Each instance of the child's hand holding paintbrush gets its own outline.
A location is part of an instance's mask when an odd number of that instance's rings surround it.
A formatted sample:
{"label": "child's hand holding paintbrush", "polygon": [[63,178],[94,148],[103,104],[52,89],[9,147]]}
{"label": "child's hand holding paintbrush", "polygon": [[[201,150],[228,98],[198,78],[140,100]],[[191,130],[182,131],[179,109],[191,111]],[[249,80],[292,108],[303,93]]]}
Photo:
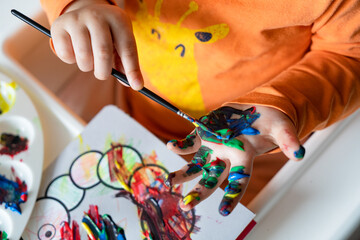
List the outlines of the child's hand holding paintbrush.
{"label": "child's hand holding paintbrush", "polygon": [[[94,71],[94,76],[100,80],[106,80],[111,75],[118,79],[120,83],[129,86],[189,121],[197,127],[197,125],[221,138],[220,135],[209,129],[202,123],[181,111],[176,107],[151,91],[144,87],[144,83],[139,65],[135,40],[131,30],[131,22],[121,8],[104,4],[104,0],[90,1],[81,1],[76,1],[67,8],[65,13],[54,22],[50,31],[31,19],[16,10],[11,10],[14,15],[43,33],[52,39],[55,51],[60,59],[66,63],[70,64],[77,63],[79,69],[85,72]],[[111,67],[116,63],[120,68],[124,70],[124,74]]]}

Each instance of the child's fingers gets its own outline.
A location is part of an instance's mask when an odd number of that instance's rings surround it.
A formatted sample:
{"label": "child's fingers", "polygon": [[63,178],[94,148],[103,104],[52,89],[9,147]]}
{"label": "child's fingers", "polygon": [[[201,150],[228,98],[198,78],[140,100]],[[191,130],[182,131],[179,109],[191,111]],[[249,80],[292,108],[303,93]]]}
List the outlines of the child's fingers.
{"label": "child's fingers", "polygon": [[140,90],[144,84],[142,75],[140,69],[137,50],[135,39],[132,32],[131,25],[127,26],[125,23],[120,26],[116,24],[111,26],[112,36],[113,34],[114,45],[117,51],[120,58],[125,71],[125,75],[126,75],[130,85],[134,90]]}
{"label": "child's fingers", "polygon": [[69,28],[69,33],[71,37],[73,47],[76,60],[78,66],[81,71],[86,72],[93,70],[94,66],[92,49],[91,44],[90,35],[88,29],[84,26],[77,26],[70,29]]}
{"label": "child's fingers", "polygon": [[176,184],[178,184],[189,181],[193,179],[198,176],[201,172],[203,167],[209,160],[210,159],[212,150],[208,148],[205,146],[201,146],[200,148],[194,156],[191,162],[189,163],[181,169],[177,171],[173,172],[169,174],[166,180],[166,185],[170,187]]}
{"label": "child's fingers", "polygon": [[296,131],[294,127],[290,125],[285,125],[284,127],[280,127],[276,130],[274,130],[274,132],[273,136],[276,142],[276,143],[282,151],[289,159],[296,160],[300,160],[304,157],[305,151],[304,147],[301,144],[297,136]]}
{"label": "child's fingers", "polygon": [[225,193],[223,198],[219,206],[219,211],[221,215],[226,216],[230,214],[242,197],[249,182],[250,176],[251,168],[243,166],[244,165],[232,165],[231,169],[230,170],[228,178],[228,182],[229,182],[225,189]]}
{"label": "child's fingers", "polygon": [[185,139],[179,140],[170,140],[167,144],[168,149],[169,149],[177,154],[182,155],[189,154],[197,152],[201,145],[201,140],[199,136],[193,131],[192,133],[188,135]]}
{"label": "child's fingers", "polygon": [[195,188],[188,193],[182,200],[179,205],[184,211],[188,211],[204,200],[212,194],[226,178],[226,162],[220,159],[216,159],[207,164],[203,166],[203,177],[195,187]]}
{"label": "child's fingers", "polygon": [[51,29],[51,32],[54,49],[58,57],[63,61],[68,64],[72,64],[76,62],[75,56],[70,36],[64,29],[56,27],[55,23]]}
{"label": "child's fingers", "polygon": [[92,21],[88,24],[91,37],[92,50],[94,59],[94,73],[95,77],[101,80],[105,80],[110,77],[112,69],[113,63],[113,43],[111,34],[110,29],[107,23],[103,21],[99,20],[100,21],[95,21],[95,19],[91,19]]}

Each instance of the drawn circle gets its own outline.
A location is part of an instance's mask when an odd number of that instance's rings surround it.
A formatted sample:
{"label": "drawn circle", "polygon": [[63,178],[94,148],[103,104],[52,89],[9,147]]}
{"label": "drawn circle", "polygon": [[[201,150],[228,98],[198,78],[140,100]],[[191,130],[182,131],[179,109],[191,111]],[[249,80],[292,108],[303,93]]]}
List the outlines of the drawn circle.
{"label": "drawn circle", "polygon": [[0,134],[5,133],[11,134],[13,135],[17,135],[21,137],[27,138],[28,142],[28,146],[30,146],[34,138],[35,134],[34,128],[30,121],[25,118],[20,116],[16,116],[12,115],[13,116],[6,116],[2,119],[0,121]]}
{"label": "drawn circle", "polygon": [[130,169],[134,168],[133,167],[136,163],[140,163],[144,166],[143,160],[139,152],[134,148],[130,146],[126,145],[120,145],[114,148],[111,148],[105,152],[102,158],[101,158],[97,167],[97,174],[101,182],[106,186],[113,189],[118,190],[124,189],[123,188],[119,182],[120,181],[114,180],[116,181],[111,181],[109,172],[108,155],[109,152],[117,148],[123,148],[123,157],[125,164],[125,168]]}
{"label": "drawn circle", "polygon": [[73,183],[71,180],[69,175],[65,174],[66,175],[61,175],[51,181],[46,190],[45,195],[47,197],[51,197],[56,199],[62,202],[70,212],[74,209],[81,203],[85,196],[85,190],[77,188]]}
{"label": "drawn circle", "polygon": [[49,239],[47,240],[53,239],[56,233],[56,229],[54,225],[52,224],[45,224],[39,229],[38,234],[39,239]]}
{"label": "drawn circle", "polygon": [[57,239],[61,239],[61,235],[60,230],[64,221],[70,222],[70,215],[68,210],[64,204],[57,199],[50,197],[45,197],[39,198],[36,202],[31,216],[24,232],[23,237],[28,236],[28,238],[34,238],[33,234],[37,234],[37,239],[44,240]]}
{"label": "drawn circle", "polygon": [[[157,228],[153,227],[164,221],[164,219],[169,219],[173,220],[172,216],[165,216],[171,213],[166,211],[166,207],[162,204],[166,201],[159,199],[155,202],[147,202],[150,206],[146,207],[141,204],[137,206],[143,209],[142,214],[140,218],[140,224],[143,231],[150,231]],[[160,165],[156,164],[147,164],[137,168],[133,172],[129,179],[129,184],[131,188],[136,181],[136,175],[148,176],[148,179],[141,177],[141,184],[147,186],[152,186],[153,180],[157,177],[161,177],[165,173],[169,174],[168,170],[164,167]],[[179,213],[182,217],[183,222],[179,223],[174,223],[172,227],[174,232],[181,232],[184,234],[183,238],[188,237],[194,229],[196,220],[195,211],[194,209],[186,212],[178,208]],[[172,192],[166,192],[173,198],[172,202],[176,204],[182,199],[182,195],[178,193]],[[157,169],[164,173],[160,173],[149,172],[152,168],[159,168]],[[174,233],[169,232],[165,234],[176,238],[176,236]],[[156,210],[156,214],[147,211],[152,211],[149,209]],[[149,216],[156,216],[160,219],[155,219]],[[184,225],[186,229],[176,229],[179,228],[184,227]],[[161,186],[156,186],[159,190]],[[168,226],[172,225],[169,222]],[[169,199],[167,197],[167,204]],[[160,196],[164,196],[161,193]],[[160,234],[158,233],[152,233],[155,234]]]}
{"label": "drawn circle", "polygon": [[[135,175],[137,174],[141,174],[142,171],[145,171],[150,168],[158,168],[162,171],[168,175],[169,173],[169,171],[164,167],[160,165],[156,164],[146,164],[146,165],[136,168],[130,176],[129,179],[129,184],[130,188],[134,181],[133,180]],[[146,186],[150,186],[151,182],[148,182],[150,183]],[[152,179],[148,179],[149,181]],[[149,176],[149,174],[146,175]],[[160,174],[159,176],[161,176]]]}
{"label": "drawn circle", "polygon": [[100,151],[87,151],[76,158],[73,162],[70,167],[70,177],[75,186],[81,189],[88,189],[93,187],[100,183],[97,173],[97,168],[99,161],[103,155]]}

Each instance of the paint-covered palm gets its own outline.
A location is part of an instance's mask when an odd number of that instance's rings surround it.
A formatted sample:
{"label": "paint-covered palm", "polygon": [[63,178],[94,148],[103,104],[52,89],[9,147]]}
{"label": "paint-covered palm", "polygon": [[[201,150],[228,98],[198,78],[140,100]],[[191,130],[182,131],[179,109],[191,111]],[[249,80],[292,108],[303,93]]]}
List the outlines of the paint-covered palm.
{"label": "paint-covered palm", "polygon": [[183,199],[180,203],[180,207],[184,210],[189,210],[211,195],[227,177],[228,181],[224,196],[219,207],[220,214],[227,216],[241,199],[249,182],[252,169],[252,164],[253,160],[256,156],[267,152],[278,147],[291,159],[297,160],[303,158],[305,150],[300,144],[296,132],[294,125],[287,116],[278,110],[272,108],[260,106],[249,106],[236,104],[232,104],[218,109],[199,119],[206,127],[198,127],[183,140],[173,140],[168,143],[168,148],[181,155],[195,153],[191,162],[181,169],[168,175],[167,185],[179,184],[193,179],[202,173],[202,178],[198,183]]}

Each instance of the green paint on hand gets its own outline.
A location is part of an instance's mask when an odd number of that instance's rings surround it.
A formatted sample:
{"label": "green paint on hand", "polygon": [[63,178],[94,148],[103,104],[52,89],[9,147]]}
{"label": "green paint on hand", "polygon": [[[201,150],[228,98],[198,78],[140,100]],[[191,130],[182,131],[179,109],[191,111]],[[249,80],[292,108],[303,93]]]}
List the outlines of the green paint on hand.
{"label": "green paint on hand", "polygon": [[246,168],[243,166],[234,166],[236,167],[232,167],[230,170],[230,172],[236,172],[241,171]]}

